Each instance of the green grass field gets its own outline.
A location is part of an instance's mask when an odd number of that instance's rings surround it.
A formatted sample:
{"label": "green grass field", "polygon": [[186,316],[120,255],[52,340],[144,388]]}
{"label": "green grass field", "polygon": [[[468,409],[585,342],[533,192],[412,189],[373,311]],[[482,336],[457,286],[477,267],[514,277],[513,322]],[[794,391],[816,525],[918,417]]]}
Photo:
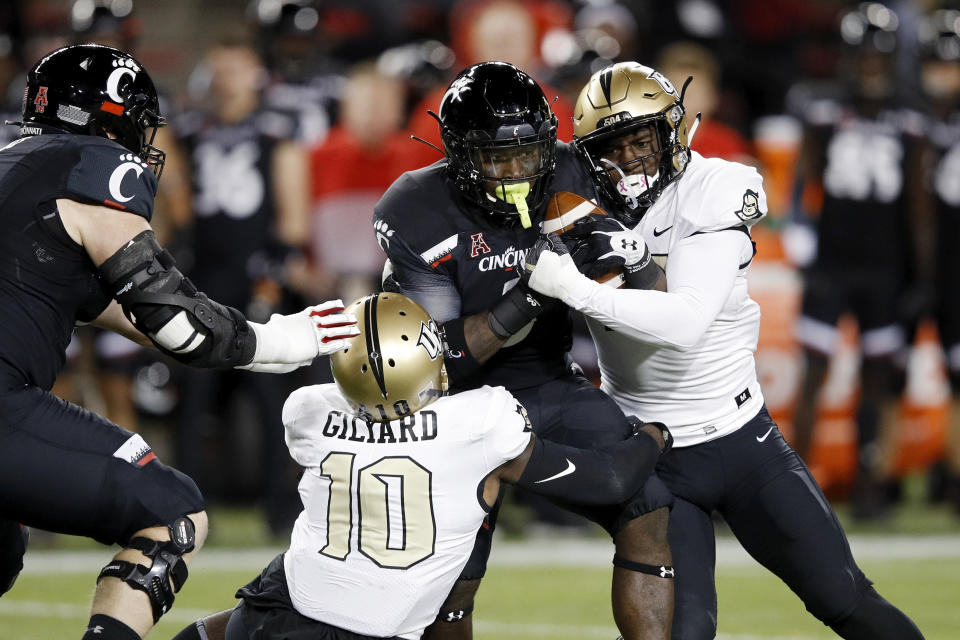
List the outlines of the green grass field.
{"label": "green grass field", "polygon": [[[488,574],[478,600],[475,626],[477,639],[514,638],[545,640],[613,639],[617,634],[608,609],[609,574],[605,568],[584,568],[494,567]],[[752,566],[718,570],[720,609],[720,637],[729,639],[790,638],[830,638],[835,636],[804,612],[799,600],[775,578]],[[24,575],[12,592],[0,600],[0,639],[43,640],[79,637],[88,616],[87,608],[92,590],[92,573],[70,573],[59,575]],[[957,605],[960,558],[897,562],[862,563],[883,594],[913,617],[929,640],[950,640],[960,637],[960,614]],[[193,618],[230,606],[234,589],[253,576],[253,571],[197,570],[185,587],[171,613],[162,620],[150,638],[169,638]]]}
{"label": "green grass field", "polygon": [[[602,537],[589,535],[519,540],[507,534],[496,543],[490,569],[480,591],[475,617],[475,637],[482,640],[523,638],[533,640],[613,640],[617,635],[609,608],[609,545]],[[850,531],[855,555],[880,592],[915,619],[928,640],[960,640],[960,523],[944,509],[907,504],[892,521],[882,526],[863,527],[847,522],[842,508],[839,513]],[[95,573],[111,556],[111,551],[88,541],[58,537],[52,540],[38,540],[28,555],[26,569],[12,592],[0,600],[0,640],[42,640],[79,638],[86,622]],[[207,551],[200,557],[173,609],[149,636],[167,640],[191,620],[232,605],[234,590],[255,575],[283,543],[268,538],[253,510],[213,510],[210,517],[214,527]],[[720,618],[719,637],[724,640],[815,639],[836,637],[806,612],[798,599],[780,582],[749,559],[721,528],[717,567]]]}

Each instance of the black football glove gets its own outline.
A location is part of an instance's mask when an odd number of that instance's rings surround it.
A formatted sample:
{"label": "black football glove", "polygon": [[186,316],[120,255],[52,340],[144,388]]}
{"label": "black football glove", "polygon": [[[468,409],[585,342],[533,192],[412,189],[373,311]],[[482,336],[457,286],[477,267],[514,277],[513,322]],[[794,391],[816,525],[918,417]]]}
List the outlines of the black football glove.
{"label": "black football glove", "polygon": [[[579,270],[589,278],[594,279],[610,272],[617,267],[622,267],[629,273],[640,270],[650,262],[650,253],[642,237],[612,216],[591,216],[594,220],[591,231],[586,234],[581,233],[581,229],[576,227],[569,232],[575,234],[570,238],[581,237],[573,240],[573,245],[570,249],[570,253]],[[589,228],[583,224],[583,229]]]}

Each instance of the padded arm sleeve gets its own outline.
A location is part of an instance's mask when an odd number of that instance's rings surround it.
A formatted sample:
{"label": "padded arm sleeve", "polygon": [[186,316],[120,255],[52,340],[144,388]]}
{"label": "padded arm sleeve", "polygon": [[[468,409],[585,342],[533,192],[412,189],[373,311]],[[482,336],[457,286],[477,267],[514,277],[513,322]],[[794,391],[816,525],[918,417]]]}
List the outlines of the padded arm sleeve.
{"label": "padded arm sleeve", "polygon": [[153,232],[149,230],[137,235],[99,267],[99,272],[130,321],[161,350],[185,364],[209,368],[230,368],[251,363],[256,349],[256,337],[241,312],[211,300],[182,275],[170,254],[159,246]]}
{"label": "padded arm sleeve", "polygon": [[585,505],[602,504],[621,504],[641,489],[652,472],[660,456],[659,446],[653,437],[642,431],[626,440],[597,449],[585,450],[538,438],[535,443],[533,452],[517,484],[525,489],[548,497],[559,498],[566,502]]}

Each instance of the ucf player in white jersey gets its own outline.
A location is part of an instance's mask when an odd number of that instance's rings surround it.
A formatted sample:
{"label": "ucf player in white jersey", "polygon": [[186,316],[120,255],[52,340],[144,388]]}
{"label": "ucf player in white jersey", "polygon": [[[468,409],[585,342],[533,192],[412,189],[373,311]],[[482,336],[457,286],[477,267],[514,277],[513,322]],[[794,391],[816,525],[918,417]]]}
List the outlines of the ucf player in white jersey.
{"label": "ucf player in white jersey", "polygon": [[[396,292],[364,297],[348,308],[356,315],[361,333],[348,348],[330,357],[335,384],[302,387],[289,396],[283,411],[287,445],[293,458],[306,469],[299,488],[305,508],[296,521],[289,549],[237,593],[242,603],[184,629],[175,640],[273,638],[418,638],[438,616],[455,621],[469,616],[471,611],[441,608],[472,551],[477,533],[504,480],[528,490],[582,504],[616,504],[640,489],[671,440],[669,430],[658,424],[637,426],[632,437],[609,446],[587,451],[536,438],[524,409],[504,387],[486,386],[448,396],[442,339],[436,324],[416,302]],[[672,567],[656,567],[669,574]]]}
{"label": "ucf player in white jersey", "polygon": [[[570,248],[576,260],[563,254],[567,246],[546,235],[527,256],[531,287],[585,314],[598,349],[603,388],[628,414],[669,423],[677,439],[674,450],[658,462],[657,473],[677,498],[670,519],[670,543],[677,572],[673,638],[681,640],[712,638],[716,633],[715,551],[711,511],[720,512],[746,550],[796,592],[811,613],[845,638],[922,638],[910,619],[877,594],[852,557],[845,535],[816,481],[779,432],[766,409],[756,375],[753,353],[758,339],[760,308],[748,295],[746,273],[755,251],[749,229],[766,214],[766,200],[759,174],[749,166],[705,157],[689,150],[688,120],[681,92],[652,68],[626,61],[596,72],[582,91],[575,108],[575,143],[613,215],[604,217],[596,230]],[[638,262],[648,250],[665,267],[667,291],[616,289],[599,284],[581,274],[576,265],[616,255],[627,265]]]}

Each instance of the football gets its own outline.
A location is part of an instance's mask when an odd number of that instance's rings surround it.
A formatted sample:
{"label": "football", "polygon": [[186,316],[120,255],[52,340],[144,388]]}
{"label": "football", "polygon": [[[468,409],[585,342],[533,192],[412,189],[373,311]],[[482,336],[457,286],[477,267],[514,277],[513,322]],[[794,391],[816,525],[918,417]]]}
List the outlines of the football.
{"label": "football", "polygon": [[[572,237],[577,234],[571,233],[577,225],[589,224],[590,216],[607,216],[607,212],[589,200],[571,192],[559,191],[554,194],[548,203],[544,221],[541,227],[541,233],[557,233],[563,238],[571,252],[577,241]],[[603,284],[619,288],[624,285],[624,270],[622,266],[618,266],[605,273],[595,276],[594,280]]]}

